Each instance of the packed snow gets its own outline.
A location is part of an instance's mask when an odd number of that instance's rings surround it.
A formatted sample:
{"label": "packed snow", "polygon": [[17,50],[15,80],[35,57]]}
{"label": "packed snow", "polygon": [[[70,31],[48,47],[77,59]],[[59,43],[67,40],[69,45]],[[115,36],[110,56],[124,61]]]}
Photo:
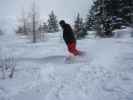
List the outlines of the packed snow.
{"label": "packed snow", "polygon": [[16,66],[14,76],[11,80],[8,76],[5,80],[0,79],[0,100],[133,100],[133,55],[133,39],[128,37],[124,38],[113,38],[103,39],[97,38],[78,40],[77,46],[80,50],[84,51],[86,55],[79,57],[74,57],[73,60],[68,63],[65,62],[65,58],[70,55],[69,54],[65,45],[61,37],[61,32],[57,33],[53,33],[46,35],[46,41],[37,43],[34,44],[23,38],[13,35],[1,36],[0,39],[0,45],[1,49],[0,50],[2,58],[10,57],[14,58],[16,62]]}

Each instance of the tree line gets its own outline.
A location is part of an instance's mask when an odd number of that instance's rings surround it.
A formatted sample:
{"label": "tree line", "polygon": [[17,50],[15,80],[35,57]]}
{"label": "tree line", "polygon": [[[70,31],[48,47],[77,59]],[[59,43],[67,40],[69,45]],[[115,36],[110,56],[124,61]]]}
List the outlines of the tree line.
{"label": "tree line", "polygon": [[[78,39],[83,38],[87,35],[87,31],[96,31],[97,34],[95,35],[102,37],[111,37],[115,34],[113,34],[113,30],[123,28],[123,26],[133,26],[133,1],[131,0],[95,0],[93,4],[89,10],[84,20],[83,18],[82,18],[78,12],[77,15],[75,18],[73,26],[73,29],[75,33],[75,35]],[[37,37],[44,37],[42,36],[46,33],[54,33],[59,31],[59,24],[58,19],[53,10],[50,14],[49,14],[47,22],[41,21],[39,17],[39,11],[38,11],[35,3],[33,3],[31,9],[27,15],[24,10],[20,19],[20,22],[16,31],[16,33],[26,35],[31,35],[33,39],[33,43],[37,41]]]}
{"label": "tree line", "polygon": [[89,11],[87,16],[86,27],[87,30],[95,30],[97,31],[97,35],[101,37],[112,37],[114,34],[111,32],[116,29],[120,29],[124,27],[122,26],[132,26],[133,24],[133,1],[131,0],[95,0]]}
{"label": "tree line", "polygon": [[[19,23],[16,30],[16,33],[22,35],[31,36],[32,40],[33,43],[37,42],[37,40],[43,37],[47,33],[53,33],[58,32],[60,28],[59,27],[59,22],[57,17],[54,12],[55,11],[51,11],[46,22],[41,20],[39,14],[39,9],[38,11],[37,6],[35,2],[34,2],[31,7],[31,9],[26,13],[23,9],[22,14],[19,19]],[[74,26],[73,29],[75,33],[75,36],[78,38],[85,37],[85,36],[87,32],[85,30],[85,25],[83,21],[83,19],[80,15],[78,12],[74,22],[74,25],[71,26]]]}
{"label": "tree line", "polygon": [[18,26],[16,30],[16,33],[22,35],[31,36],[32,38],[32,42],[34,43],[38,41],[38,39],[42,39],[40,38],[44,37],[44,33],[51,32],[51,33],[56,32],[60,31],[59,30],[57,18],[53,11],[51,11],[50,15],[49,13],[48,25],[46,22],[42,22],[39,15],[39,12],[35,3],[36,2],[34,2],[31,7],[31,8],[27,14],[23,9],[21,17],[19,18],[19,22]]}

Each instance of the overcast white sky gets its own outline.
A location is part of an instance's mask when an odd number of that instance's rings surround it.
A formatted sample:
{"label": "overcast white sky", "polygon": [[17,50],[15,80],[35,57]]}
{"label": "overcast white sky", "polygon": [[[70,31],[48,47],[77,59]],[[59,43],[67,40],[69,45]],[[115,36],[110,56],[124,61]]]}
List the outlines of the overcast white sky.
{"label": "overcast white sky", "polygon": [[8,22],[12,23],[12,24],[16,23],[14,21],[18,22],[17,21],[19,17],[20,17],[22,13],[22,11],[23,7],[26,11],[29,11],[33,2],[34,1],[36,2],[36,4],[38,7],[39,12],[41,17],[46,21],[48,16],[52,9],[54,11],[58,18],[58,20],[63,19],[67,20],[68,22],[72,23],[77,14],[78,11],[80,13],[82,17],[85,17],[88,11],[90,5],[91,7],[93,0],[4,0],[0,0],[0,27],[4,25],[5,24],[6,26]]}
{"label": "overcast white sky", "polygon": [[[59,19],[62,18],[69,19],[73,19],[76,15],[77,11],[78,12],[84,17],[87,13],[88,8],[89,10],[89,5],[91,5],[93,0],[36,0],[36,2],[38,6],[40,13],[41,17],[47,17],[48,15],[51,11],[52,10],[54,10],[55,14],[57,15]],[[32,2],[34,1],[32,0],[0,0],[0,16],[3,17],[12,17],[16,18],[16,17],[21,15],[21,12],[23,7],[27,10],[29,10]]]}

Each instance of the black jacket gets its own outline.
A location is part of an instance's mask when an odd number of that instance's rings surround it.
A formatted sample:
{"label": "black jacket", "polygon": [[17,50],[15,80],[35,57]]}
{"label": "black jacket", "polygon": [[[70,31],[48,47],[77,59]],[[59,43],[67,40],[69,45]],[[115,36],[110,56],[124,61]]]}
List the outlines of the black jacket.
{"label": "black jacket", "polygon": [[68,43],[73,41],[74,42],[76,43],[76,39],[75,38],[74,33],[70,25],[69,24],[65,24],[63,27],[63,38],[66,44],[68,45]]}

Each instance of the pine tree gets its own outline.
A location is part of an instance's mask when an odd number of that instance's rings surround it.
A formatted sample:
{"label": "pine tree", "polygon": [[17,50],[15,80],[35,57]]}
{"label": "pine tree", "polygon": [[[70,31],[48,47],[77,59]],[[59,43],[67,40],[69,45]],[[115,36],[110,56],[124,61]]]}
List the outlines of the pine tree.
{"label": "pine tree", "polygon": [[85,26],[83,22],[83,18],[81,18],[79,13],[78,12],[76,19],[74,23],[74,30],[76,34],[76,37],[79,38],[85,37],[86,34],[87,36],[87,30],[86,32]]}
{"label": "pine tree", "polygon": [[83,26],[83,19],[81,18],[79,12],[77,15],[76,21],[75,19],[74,29],[76,32],[80,31]]}
{"label": "pine tree", "polygon": [[96,18],[94,22],[97,30],[98,35],[103,37],[112,36],[112,30],[116,29],[121,28],[122,25],[126,25],[127,26],[133,22],[132,19],[132,15],[133,5],[131,0],[97,0],[93,3],[95,4],[91,7],[91,12],[94,12],[90,15],[94,15],[94,18]]}
{"label": "pine tree", "polygon": [[104,7],[104,5],[103,0],[96,0],[92,6],[90,10],[89,15],[93,16],[94,21],[93,19],[92,22],[93,20],[92,24],[93,22],[93,29],[97,31],[98,32],[96,32],[98,36],[102,37],[106,36],[104,35],[103,26],[105,15],[105,11],[103,11]]}
{"label": "pine tree", "polygon": [[95,30],[96,28],[95,23],[96,19],[94,13],[95,12],[94,9],[94,5],[92,5],[92,6],[88,13],[86,17],[85,24],[85,26],[86,30],[90,31],[91,30]]}
{"label": "pine tree", "polygon": [[130,24],[132,23],[132,17],[133,9],[133,5],[132,0],[121,0],[121,8],[123,9],[120,9],[120,13],[124,20],[125,21]]}
{"label": "pine tree", "polygon": [[87,15],[86,22],[85,21],[85,26],[86,30],[90,31],[88,30],[94,30],[94,17],[91,15]]}
{"label": "pine tree", "polygon": [[52,11],[50,15],[49,14],[48,25],[49,32],[58,32],[59,30],[59,28],[57,18],[53,11]]}

